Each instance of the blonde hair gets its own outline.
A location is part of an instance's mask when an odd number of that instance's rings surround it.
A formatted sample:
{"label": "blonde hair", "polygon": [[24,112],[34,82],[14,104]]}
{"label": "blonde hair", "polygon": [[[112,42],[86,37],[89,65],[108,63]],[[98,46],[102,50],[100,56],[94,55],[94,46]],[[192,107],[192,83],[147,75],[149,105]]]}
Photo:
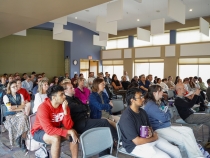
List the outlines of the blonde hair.
{"label": "blonde hair", "polygon": [[71,80],[66,78],[65,79],[61,81],[60,85],[64,84],[65,83],[71,83]]}
{"label": "blonde hair", "polygon": [[40,92],[38,93],[43,94],[43,89],[42,88],[44,83],[48,83],[48,79],[45,78],[45,79],[40,80],[38,83],[38,88],[37,92]]}

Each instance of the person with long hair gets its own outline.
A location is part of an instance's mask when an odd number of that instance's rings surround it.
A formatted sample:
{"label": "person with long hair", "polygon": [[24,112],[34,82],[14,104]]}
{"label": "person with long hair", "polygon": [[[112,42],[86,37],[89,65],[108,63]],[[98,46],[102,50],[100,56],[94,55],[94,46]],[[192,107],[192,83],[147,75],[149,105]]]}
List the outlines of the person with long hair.
{"label": "person with long hair", "polygon": [[[163,95],[162,87],[158,85],[154,85],[149,87],[148,92],[145,96],[145,105],[144,109],[146,112],[149,118],[153,130],[157,132],[159,136],[173,143],[178,146],[181,151],[186,151],[189,158],[194,158],[203,157],[203,156],[196,142],[192,129],[188,127],[178,126],[171,126],[171,115],[169,109],[165,106],[161,105],[161,99]],[[179,154],[175,157],[180,157],[180,153],[176,153]]]}
{"label": "person with long hair", "polygon": [[118,79],[116,75],[117,74],[113,74],[112,78],[112,82],[113,92],[114,93],[117,95],[122,95],[124,104],[126,103],[125,99],[126,95],[126,91],[124,91],[121,83]]}
{"label": "person with long hair", "polygon": [[40,104],[44,102],[45,98],[47,98],[47,89],[49,88],[48,81],[49,80],[43,79],[40,81],[39,80],[38,87],[38,93],[36,93],[34,101],[33,113],[37,112],[37,110]]}
{"label": "person with long hair", "polygon": [[99,119],[103,116],[107,116],[107,114],[111,114],[111,110],[113,106],[112,100],[111,102],[108,97],[103,91],[105,87],[105,82],[104,80],[100,78],[97,78],[93,81],[92,92],[89,97],[89,106],[91,110],[90,114],[90,118],[95,119]]}
{"label": "person with long hair", "polygon": [[16,81],[11,81],[13,82],[9,82],[7,88],[7,94],[3,96],[3,101],[7,108],[7,110],[4,114],[5,118],[6,116],[6,120],[4,123],[5,128],[9,131],[9,137],[10,143],[13,147],[14,143],[15,139],[18,146],[19,148],[20,146],[25,153],[27,150],[25,143],[26,134],[29,129],[29,124],[28,119],[24,112],[25,104],[22,94],[17,93],[18,90],[17,87]]}
{"label": "person with long hair", "polygon": [[51,86],[55,85],[59,85],[59,78],[56,76],[54,76],[52,81],[50,85]]}
{"label": "person with long hair", "polygon": [[84,86],[84,78],[79,78],[77,82],[78,83],[78,87],[76,88],[75,89],[75,97],[76,97],[84,104],[89,104],[89,100],[90,90]]}
{"label": "person with long hair", "polygon": [[176,85],[178,82],[178,80],[181,78],[178,76],[176,76],[174,84]]}

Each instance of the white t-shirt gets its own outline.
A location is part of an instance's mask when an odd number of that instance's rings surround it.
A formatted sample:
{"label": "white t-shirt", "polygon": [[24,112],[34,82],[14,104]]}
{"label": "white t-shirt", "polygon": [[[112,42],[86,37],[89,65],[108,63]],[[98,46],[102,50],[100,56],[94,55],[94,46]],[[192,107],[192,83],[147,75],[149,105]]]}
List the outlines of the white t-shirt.
{"label": "white t-shirt", "polygon": [[47,98],[47,94],[43,94],[37,93],[35,96],[34,102],[33,113],[37,112],[37,110],[40,104],[44,102],[45,98]]}
{"label": "white t-shirt", "polygon": [[[3,96],[3,101],[6,106],[6,103],[10,102],[8,96],[6,95]],[[20,94],[21,98],[21,104],[24,104],[24,99],[22,94]],[[13,96],[15,100],[16,100],[16,96]]]}

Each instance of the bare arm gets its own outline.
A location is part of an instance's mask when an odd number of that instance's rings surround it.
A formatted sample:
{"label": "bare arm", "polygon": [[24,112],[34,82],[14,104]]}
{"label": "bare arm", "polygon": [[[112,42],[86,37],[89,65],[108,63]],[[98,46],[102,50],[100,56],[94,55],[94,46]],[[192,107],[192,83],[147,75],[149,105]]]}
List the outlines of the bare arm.
{"label": "bare arm", "polygon": [[156,141],[158,138],[158,136],[156,132],[154,132],[152,136],[150,136],[147,138],[142,138],[138,136],[134,139],[132,140],[135,145],[140,145],[152,142]]}

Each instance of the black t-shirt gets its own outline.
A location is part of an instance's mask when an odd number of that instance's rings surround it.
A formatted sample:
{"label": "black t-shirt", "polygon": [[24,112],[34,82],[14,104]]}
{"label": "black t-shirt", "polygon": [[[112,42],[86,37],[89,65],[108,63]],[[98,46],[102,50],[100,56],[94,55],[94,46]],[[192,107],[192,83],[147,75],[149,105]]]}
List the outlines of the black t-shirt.
{"label": "black t-shirt", "polygon": [[149,126],[151,127],[148,117],[148,116],[145,111],[141,108],[139,108],[139,113],[135,113],[130,107],[127,107],[124,111],[122,115],[121,116],[119,123],[120,128],[122,133],[122,140],[123,146],[129,154],[130,153],[131,153],[136,146],[133,142],[132,140],[136,138],[138,136],[140,136],[140,127],[143,126]]}

